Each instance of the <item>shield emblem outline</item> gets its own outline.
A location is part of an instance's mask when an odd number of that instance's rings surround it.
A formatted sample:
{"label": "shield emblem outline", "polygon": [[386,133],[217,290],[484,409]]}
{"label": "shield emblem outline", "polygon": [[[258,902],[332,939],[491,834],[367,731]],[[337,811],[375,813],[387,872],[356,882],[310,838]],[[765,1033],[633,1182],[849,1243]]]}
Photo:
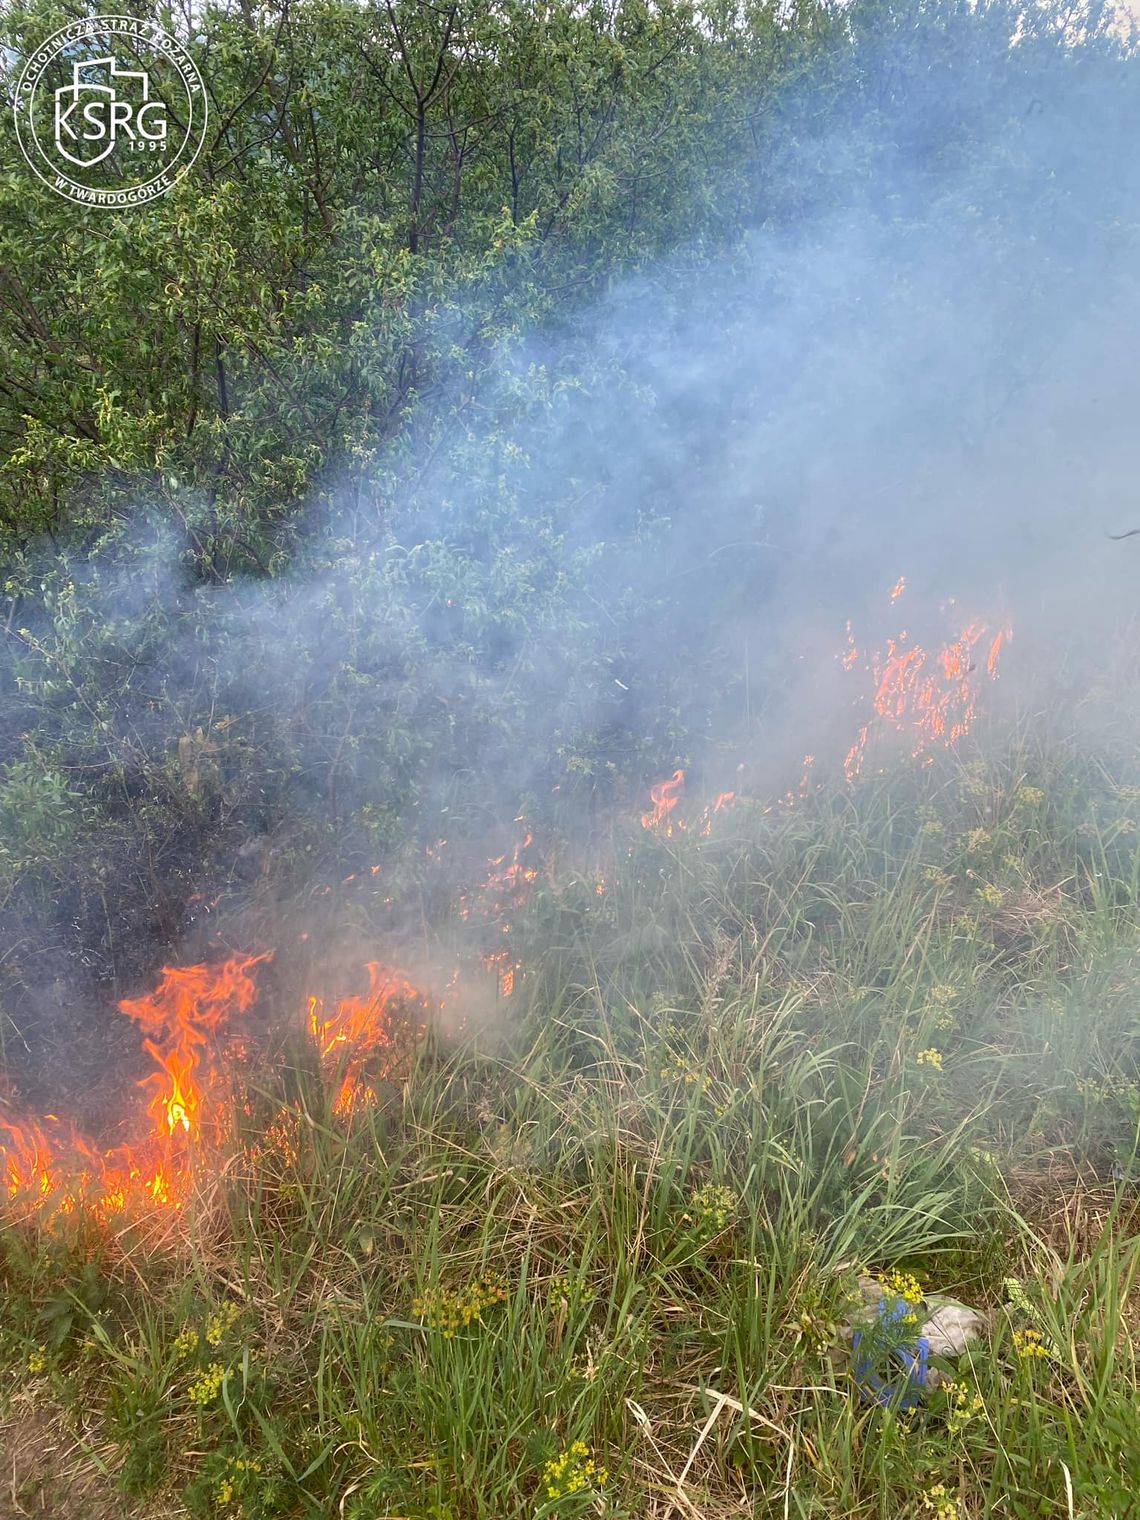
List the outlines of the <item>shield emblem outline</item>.
{"label": "shield emblem outline", "polygon": [[117,142],[116,121],[113,112],[110,117],[107,147],[93,157],[81,158],[68,151],[63,145],[60,134],[61,97],[71,96],[76,108],[83,95],[103,96],[110,106],[118,98],[114,83],[103,84],[81,78],[81,71],[98,67],[108,67],[112,79],[125,78],[141,81],[143,102],[149,101],[149,76],[146,71],[119,70],[113,55],[72,63],[72,83],[57,88],[54,92],[55,113],[54,124],[55,145],[58,152],[74,166],[84,169],[95,167],[113,152]]}

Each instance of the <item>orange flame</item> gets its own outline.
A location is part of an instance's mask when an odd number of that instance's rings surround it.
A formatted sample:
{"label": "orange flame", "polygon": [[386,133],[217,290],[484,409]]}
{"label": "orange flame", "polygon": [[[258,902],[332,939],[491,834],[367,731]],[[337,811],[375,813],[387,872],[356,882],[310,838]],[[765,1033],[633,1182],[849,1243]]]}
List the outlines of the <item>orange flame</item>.
{"label": "orange flame", "polygon": [[368,964],[369,988],[363,996],[350,996],[340,1001],[333,1012],[326,1016],[319,998],[309,999],[309,1029],[315,1041],[323,1069],[337,1087],[333,1111],[345,1117],[376,1095],[373,1083],[391,1072],[395,1050],[394,1029],[401,1015],[411,1008],[423,1011],[424,997],[406,977],[374,961]]}
{"label": "orange flame", "polygon": [[534,843],[534,834],[526,825],[526,818],[521,816],[514,821],[526,827],[525,836],[514,845],[509,861],[506,853],[488,860],[488,871],[482,883],[459,899],[458,912],[463,919],[477,918],[499,925],[510,910],[518,909],[526,902],[538,877],[538,869],[526,861],[526,853]]}
{"label": "orange flame", "polygon": [[[514,846],[509,865],[505,854],[489,860],[488,865],[492,868],[483,886],[483,893],[493,900],[496,907],[500,909],[508,905],[518,906],[525,900],[538,875],[537,868],[524,864],[523,857],[534,841],[533,833],[528,829],[523,840]],[[519,818],[516,822],[526,821]]]}
{"label": "orange flame", "polygon": [[251,970],[269,958],[268,953],[256,956],[234,956],[219,967],[200,965],[181,968],[165,967],[158,989],[142,998],[120,1001],[120,1011],[136,1021],[144,1033],[144,1047],[159,1068],[139,1084],[155,1089],[148,1111],[159,1138],[173,1136],[180,1130],[193,1141],[199,1138],[206,1072],[202,1070],[211,1037],[231,1014],[247,1012],[257,993]]}
{"label": "orange flame", "polygon": [[[952,746],[969,733],[977,714],[975,649],[988,639],[985,669],[989,678],[996,679],[999,654],[1013,634],[1008,625],[995,629],[976,619],[932,655],[919,643],[911,643],[905,630],[887,641],[884,650],[874,652],[865,663],[876,685],[871,700],[874,716],[862,725],[844,760],[844,773],[850,782],[861,773],[869,745],[878,734],[893,731],[909,738],[913,757],[920,757],[936,744]],[[844,670],[854,669],[860,655],[849,623],[846,650],[839,658]],[[894,602],[906,583],[900,579],[890,597]]]}
{"label": "orange flame", "polygon": [[[156,1070],[139,1085],[154,1089],[146,1110],[150,1132],[137,1142],[99,1153],[52,1115],[42,1122],[0,1117],[0,1175],[9,1197],[22,1199],[51,1216],[71,1212],[79,1201],[87,1202],[102,1220],[139,1208],[181,1207],[188,1193],[192,1143],[214,1148],[227,1136],[220,1090],[222,1071],[216,1047],[217,1033],[231,1016],[248,1011],[257,995],[254,971],[269,955],[237,955],[218,966],[165,967],[159,986],[149,995],[120,1003],[121,1010],[139,1025]],[[422,1010],[425,1000],[407,979],[374,963],[368,966],[370,985],[366,995],[346,998],[326,1017],[317,998],[310,1001],[310,1025],[327,1079],[336,1084],[335,1111],[345,1115],[374,1094],[373,1082],[393,1069],[397,1059],[396,1016],[411,1005]]]}
{"label": "orange flame", "polygon": [[650,788],[650,799],[653,805],[652,811],[643,814],[641,818],[642,826],[647,829],[660,829],[669,837],[673,831],[673,822],[669,816],[677,806],[684,787],[685,773],[683,769],[677,769],[672,778],[657,783]]}
{"label": "orange flame", "polygon": [[0,1120],[0,1135],[7,1137],[0,1141],[3,1146],[6,1190],[11,1198],[27,1192],[47,1199],[57,1192],[61,1184],[58,1165],[59,1144],[51,1140],[43,1128],[33,1122],[16,1123],[8,1120]]}
{"label": "orange flame", "polygon": [[482,958],[485,967],[496,974],[498,981],[498,990],[501,997],[510,997],[515,990],[516,976],[521,967],[521,963],[513,959],[510,952],[506,948],[485,954]]}

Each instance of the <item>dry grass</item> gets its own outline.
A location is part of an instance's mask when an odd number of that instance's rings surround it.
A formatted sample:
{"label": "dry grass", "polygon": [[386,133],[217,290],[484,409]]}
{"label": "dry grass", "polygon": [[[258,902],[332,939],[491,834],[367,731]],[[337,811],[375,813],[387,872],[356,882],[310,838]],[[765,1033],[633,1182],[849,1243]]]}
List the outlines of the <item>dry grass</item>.
{"label": "dry grass", "polygon": [[8,1402],[0,1421],[0,1520],[180,1520],[186,1513],[175,1494],[135,1501],[125,1495],[115,1476],[124,1456],[120,1447],[100,1431],[98,1419],[90,1418],[78,1432],[73,1419],[39,1392],[34,1396],[17,1396]]}

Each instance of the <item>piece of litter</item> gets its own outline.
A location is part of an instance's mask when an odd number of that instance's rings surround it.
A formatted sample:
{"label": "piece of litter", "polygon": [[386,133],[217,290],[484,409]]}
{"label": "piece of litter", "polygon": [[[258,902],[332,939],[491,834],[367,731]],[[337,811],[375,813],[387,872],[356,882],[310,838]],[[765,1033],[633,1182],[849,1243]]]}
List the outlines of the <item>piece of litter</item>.
{"label": "piece of litter", "polygon": [[963,1354],[971,1342],[980,1338],[988,1327],[984,1314],[961,1304],[950,1300],[927,1299],[928,1306],[934,1310],[921,1328],[920,1334],[928,1341],[931,1355],[957,1357]]}

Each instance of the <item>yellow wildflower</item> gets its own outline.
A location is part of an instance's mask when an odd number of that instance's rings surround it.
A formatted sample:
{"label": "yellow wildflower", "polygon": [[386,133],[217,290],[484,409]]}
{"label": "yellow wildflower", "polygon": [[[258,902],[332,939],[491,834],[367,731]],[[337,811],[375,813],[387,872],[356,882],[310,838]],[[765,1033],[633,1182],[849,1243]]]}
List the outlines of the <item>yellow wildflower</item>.
{"label": "yellow wildflower", "polygon": [[176,1336],[173,1344],[175,1351],[180,1358],[185,1358],[197,1350],[200,1338],[197,1329],[187,1328]]}
{"label": "yellow wildflower", "polygon": [[961,1520],[961,1514],[956,1501],[950,1494],[945,1484],[939,1482],[927,1490],[923,1498],[923,1508],[934,1516],[936,1520]]}
{"label": "yellow wildflower", "polygon": [[261,1462],[255,1459],[238,1458],[229,1460],[226,1473],[219,1481],[215,1491],[216,1504],[220,1507],[225,1507],[232,1503],[237,1494],[239,1484],[248,1476],[261,1472]]}
{"label": "yellow wildflower", "polygon": [[549,1299],[551,1307],[558,1312],[568,1313],[590,1303],[595,1297],[594,1289],[580,1280],[559,1274],[551,1282]]}
{"label": "yellow wildflower", "polygon": [[919,1305],[923,1300],[923,1291],[916,1277],[910,1273],[894,1270],[881,1275],[879,1281],[887,1294],[915,1306]]}
{"label": "yellow wildflower", "polygon": [[936,984],[929,990],[929,1000],[936,1012],[934,1023],[937,1029],[944,1030],[952,1028],[956,1022],[952,1008],[959,995],[958,987],[948,984]]}
{"label": "yellow wildflower", "polygon": [[225,1303],[208,1317],[204,1336],[211,1347],[218,1347],[238,1318],[239,1310],[237,1306],[231,1303]]}
{"label": "yellow wildflower", "polygon": [[670,1080],[677,1081],[689,1086],[698,1086],[707,1093],[712,1084],[712,1076],[702,1072],[679,1056],[674,1054],[670,1065],[662,1067],[660,1073],[662,1080]]}
{"label": "yellow wildflower", "polygon": [[189,1384],[187,1392],[191,1402],[203,1408],[214,1401],[221,1389],[227,1373],[225,1368],[219,1363],[214,1362],[196,1379]]}
{"label": "yellow wildflower", "polygon": [[1034,1327],[1013,1331],[1013,1342],[1019,1358],[1024,1361],[1048,1358],[1050,1353],[1041,1332]]}
{"label": "yellow wildflower", "polygon": [[411,1311],[431,1329],[439,1331],[445,1339],[452,1339],[460,1328],[467,1328],[476,1322],[482,1323],[482,1314],[491,1307],[504,1301],[507,1295],[506,1286],[500,1279],[490,1274],[484,1274],[456,1291],[437,1284],[428,1286],[413,1302]]}
{"label": "yellow wildflower", "polygon": [[576,1440],[567,1449],[545,1464],[542,1479],[549,1499],[556,1500],[590,1489],[600,1488],[607,1480],[608,1475],[605,1468],[598,1467],[590,1453],[590,1449],[584,1441]]}
{"label": "yellow wildflower", "polygon": [[692,1193],[687,1211],[682,1217],[684,1222],[695,1227],[700,1234],[710,1237],[719,1234],[727,1228],[738,1201],[737,1195],[724,1185],[706,1184]]}
{"label": "yellow wildflower", "polygon": [[985,1402],[981,1395],[964,1382],[955,1380],[945,1383],[949,1401],[948,1422],[948,1431],[951,1436],[957,1435],[975,1418],[985,1414]]}
{"label": "yellow wildflower", "polygon": [[919,1051],[916,1056],[916,1063],[921,1066],[928,1066],[938,1071],[943,1071],[943,1054],[939,1049],[933,1047]]}

